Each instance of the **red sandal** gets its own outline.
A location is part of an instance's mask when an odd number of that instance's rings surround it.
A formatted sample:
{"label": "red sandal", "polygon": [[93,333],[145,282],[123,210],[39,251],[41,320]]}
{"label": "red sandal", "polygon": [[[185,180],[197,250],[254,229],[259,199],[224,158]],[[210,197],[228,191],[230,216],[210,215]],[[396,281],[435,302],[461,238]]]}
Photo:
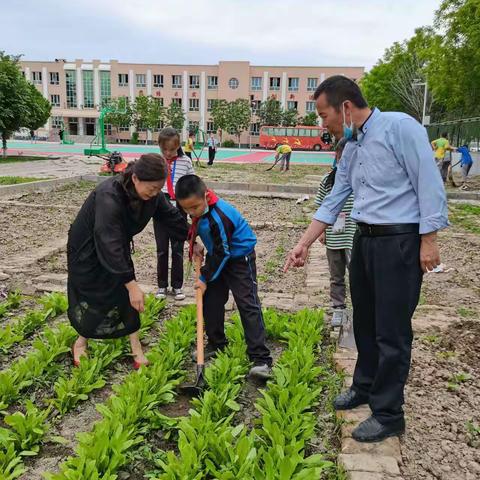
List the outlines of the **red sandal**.
{"label": "red sandal", "polygon": [[133,367],[135,370],[139,370],[142,366],[146,366],[149,365],[149,362],[145,363],[141,363],[135,360],[133,362]]}

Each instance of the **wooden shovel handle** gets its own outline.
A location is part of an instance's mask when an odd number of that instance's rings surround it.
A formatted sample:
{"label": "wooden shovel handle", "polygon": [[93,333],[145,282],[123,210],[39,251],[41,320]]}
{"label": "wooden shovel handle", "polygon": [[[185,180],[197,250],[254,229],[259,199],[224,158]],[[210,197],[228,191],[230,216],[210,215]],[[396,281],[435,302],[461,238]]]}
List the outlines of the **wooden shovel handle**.
{"label": "wooden shovel handle", "polygon": [[[203,295],[201,289],[196,289],[196,302],[197,324],[197,365],[204,365],[204,328],[203,305]],[[199,257],[195,257],[195,277],[198,282],[200,275],[200,270],[202,261]]]}

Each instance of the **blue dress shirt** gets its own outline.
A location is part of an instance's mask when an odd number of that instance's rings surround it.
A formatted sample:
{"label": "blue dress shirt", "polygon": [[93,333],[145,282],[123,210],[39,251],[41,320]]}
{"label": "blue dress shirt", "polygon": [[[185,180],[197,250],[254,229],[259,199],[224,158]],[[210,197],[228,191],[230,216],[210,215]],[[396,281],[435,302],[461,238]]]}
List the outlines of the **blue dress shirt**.
{"label": "blue dress shirt", "polygon": [[439,230],[448,226],[448,211],[445,191],[438,168],[435,163],[425,128],[409,115],[398,112],[382,112],[375,108],[370,116],[358,132],[357,139],[347,143],[337,169],[334,187],[315,214],[313,218],[330,225],[334,224],[336,219],[348,197],[354,192],[354,204],[351,216],[356,222],[378,225],[385,224],[420,223],[419,234],[424,234]]}

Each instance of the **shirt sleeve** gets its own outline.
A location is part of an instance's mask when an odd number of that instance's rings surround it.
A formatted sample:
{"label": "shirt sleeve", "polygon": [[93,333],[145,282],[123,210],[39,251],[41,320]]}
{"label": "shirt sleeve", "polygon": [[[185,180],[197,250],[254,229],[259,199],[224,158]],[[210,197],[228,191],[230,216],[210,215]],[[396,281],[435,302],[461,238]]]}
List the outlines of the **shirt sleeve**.
{"label": "shirt sleeve", "polygon": [[131,258],[129,247],[129,240],[126,229],[124,217],[122,213],[123,206],[120,200],[112,192],[97,192],[95,202],[94,240],[98,259],[103,267],[111,274],[117,277],[120,283],[127,283],[135,279],[134,267]]}
{"label": "shirt sleeve", "polygon": [[353,191],[347,176],[347,159],[345,158],[346,152],[342,156],[342,160],[338,163],[334,186],[331,192],[324,199],[321,205],[313,217],[315,220],[320,221],[329,225],[333,225],[347,200]]}
{"label": "shirt sleeve", "polygon": [[186,220],[179,210],[170,203],[162,192],[157,199],[157,205],[153,217],[160,222],[161,226],[169,231],[169,236],[175,240],[180,241],[184,241],[187,239],[188,231],[188,224]]}
{"label": "shirt sleeve", "polygon": [[187,157],[185,158],[189,161],[187,161],[187,170],[186,174],[188,175],[195,174],[194,168],[193,165],[192,160]]}
{"label": "shirt sleeve", "polygon": [[395,142],[392,141],[392,147],[398,160],[405,169],[418,198],[420,213],[420,223],[419,234],[425,234],[445,228],[449,225],[448,220],[448,211],[445,191],[439,170],[434,161],[425,128],[412,118],[404,118],[394,125]]}
{"label": "shirt sleeve", "polygon": [[213,211],[209,219],[210,223],[210,231],[213,243],[213,250],[211,255],[207,255],[205,264],[201,269],[201,273],[200,280],[206,283],[217,279],[229,258],[231,257],[227,232],[225,231],[225,227],[221,219],[217,213]]}

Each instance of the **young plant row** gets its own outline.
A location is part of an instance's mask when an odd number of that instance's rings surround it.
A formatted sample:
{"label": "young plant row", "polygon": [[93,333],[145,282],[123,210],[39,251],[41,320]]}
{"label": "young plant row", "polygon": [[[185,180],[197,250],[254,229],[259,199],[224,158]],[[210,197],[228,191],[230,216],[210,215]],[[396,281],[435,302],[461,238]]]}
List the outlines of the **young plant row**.
{"label": "young plant row", "polygon": [[[13,480],[25,472],[22,457],[37,454],[41,443],[49,428],[47,421],[53,406],[59,411],[60,416],[64,414],[79,402],[87,399],[90,392],[105,385],[104,374],[103,370],[117,358],[127,351],[127,339],[118,339],[104,342],[96,342],[91,345],[90,357],[82,359],[79,367],[73,370],[72,376],[68,380],[64,375],[57,381],[54,388],[56,395],[50,402],[50,406],[46,409],[40,409],[28,401],[24,413],[16,412],[12,415],[7,415],[4,420],[11,429],[0,429],[0,457],[10,461],[4,465],[0,463],[0,478],[8,478]],[[144,335],[156,321],[161,310],[166,303],[151,296],[146,299],[145,310],[141,315],[141,323],[140,336]]]}
{"label": "young plant row", "polygon": [[[0,352],[6,353],[16,344],[21,342],[30,336],[40,327],[45,325],[48,320],[66,312],[68,305],[66,296],[60,293],[52,293],[42,297],[38,302],[42,305],[42,309],[33,309],[29,310],[20,317],[11,323],[0,329]],[[18,299],[14,297],[15,303]]]}
{"label": "young plant row", "polygon": [[147,355],[150,365],[128,375],[123,383],[113,387],[115,392],[106,403],[96,406],[103,418],[93,426],[92,431],[78,435],[79,444],[76,449],[76,455],[69,458],[62,464],[58,473],[46,473],[45,478],[52,480],[71,480],[75,479],[104,480],[113,480],[117,478],[116,472],[127,463],[129,451],[135,446],[142,442],[142,435],[147,429],[149,424],[157,422],[156,406],[174,401],[174,388],[181,382],[184,372],[181,367],[195,337],[195,309],[187,306],[175,317],[165,323],[165,330],[158,345],[151,349]]}
{"label": "young plant row", "polygon": [[10,292],[7,297],[4,301],[0,302],[0,320],[10,311],[15,309],[19,307],[21,300],[21,293],[14,291],[16,292]]}

